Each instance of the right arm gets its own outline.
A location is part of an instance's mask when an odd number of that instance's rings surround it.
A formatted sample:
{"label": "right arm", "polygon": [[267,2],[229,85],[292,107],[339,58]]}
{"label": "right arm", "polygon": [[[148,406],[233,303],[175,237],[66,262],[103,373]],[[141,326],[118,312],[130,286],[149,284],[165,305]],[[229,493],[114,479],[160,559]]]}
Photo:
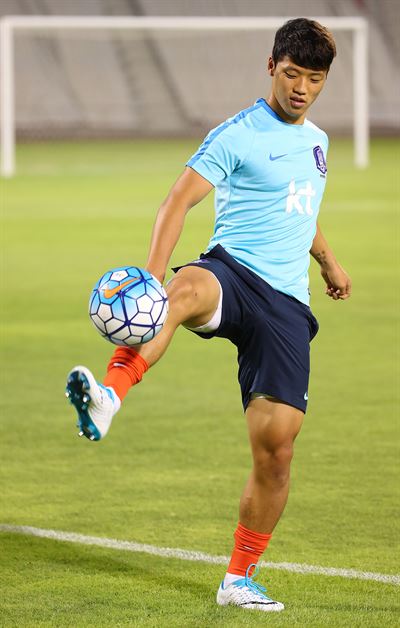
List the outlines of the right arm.
{"label": "right arm", "polygon": [[158,211],[152,233],[149,254],[145,268],[161,282],[163,282],[169,260],[181,234],[187,212],[198,203],[213,189],[213,185],[190,167],[186,167],[185,171],[178,179],[170,191],[167,197],[160,207]]}
{"label": "right arm", "polygon": [[326,284],[326,294],[334,300],[344,300],[350,297],[351,293],[351,280],[346,272],[337,261],[323,234],[317,222],[317,228],[310,252],[313,257],[319,264],[321,268],[321,274]]}

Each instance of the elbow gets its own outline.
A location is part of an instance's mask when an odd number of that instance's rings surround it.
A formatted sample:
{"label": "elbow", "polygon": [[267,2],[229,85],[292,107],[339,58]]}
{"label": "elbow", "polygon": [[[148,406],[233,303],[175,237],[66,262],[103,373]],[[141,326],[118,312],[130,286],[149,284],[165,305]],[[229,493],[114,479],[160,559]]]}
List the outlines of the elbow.
{"label": "elbow", "polygon": [[160,207],[160,212],[166,215],[181,215],[184,217],[193,205],[190,203],[179,194],[175,193],[172,190]]}

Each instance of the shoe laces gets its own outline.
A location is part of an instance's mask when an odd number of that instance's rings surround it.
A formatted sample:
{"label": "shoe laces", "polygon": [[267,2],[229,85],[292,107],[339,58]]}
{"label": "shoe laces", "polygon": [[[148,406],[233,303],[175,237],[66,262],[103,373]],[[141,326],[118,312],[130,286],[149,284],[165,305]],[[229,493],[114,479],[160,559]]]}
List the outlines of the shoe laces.
{"label": "shoe laces", "polygon": [[[271,600],[266,594],[267,588],[254,581],[254,579],[257,575],[259,571],[259,567],[256,563],[251,563],[247,568],[245,577],[239,581],[234,582],[234,585],[248,588],[254,595],[260,596],[266,599]],[[254,568],[255,569],[250,577],[250,571]]]}

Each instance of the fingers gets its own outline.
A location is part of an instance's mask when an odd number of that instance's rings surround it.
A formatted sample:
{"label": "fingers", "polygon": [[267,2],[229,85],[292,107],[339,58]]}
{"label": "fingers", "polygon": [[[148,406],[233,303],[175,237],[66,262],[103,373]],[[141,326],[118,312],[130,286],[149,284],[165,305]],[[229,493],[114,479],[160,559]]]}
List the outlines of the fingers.
{"label": "fingers", "polygon": [[335,301],[340,299],[339,291],[332,289],[334,288],[329,289],[329,287],[326,291],[327,296],[328,296],[334,300],[336,300]]}
{"label": "fingers", "polygon": [[339,290],[339,297],[341,300],[345,300],[349,298],[351,295],[351,282],[349,279],[348,281],[344,287],[340,289]]}
{"label": "fingers", "polygon": [[344,300],[348,299],[351,295],[351,288],[347,286],[344,288],[335,288],[329,285],[326,289],[326,295],[333,299],[334,300]]}
{"label": "fingers", "polygon": [[328,272],[322,268],[321,274],[326,284],[326,295],[336,301],[339,300],[347,300],[351,295],[351,289],[352,287],[350,278],[342,268],[338,266],[337,270],[332,272]]}

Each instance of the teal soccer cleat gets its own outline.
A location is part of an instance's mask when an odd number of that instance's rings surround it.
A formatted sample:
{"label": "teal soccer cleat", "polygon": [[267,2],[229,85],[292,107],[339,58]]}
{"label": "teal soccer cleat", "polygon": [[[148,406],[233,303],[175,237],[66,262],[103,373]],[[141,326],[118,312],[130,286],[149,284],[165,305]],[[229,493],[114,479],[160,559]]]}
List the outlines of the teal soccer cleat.
{"label": "teal soccer cleat", "polygon": [[79,428],[79,436],[84,436],[92,441],[97,441],[103,438],[107,433],[110,427],[114,414],[118,411],[120,403],[112,389],[97,382],[90,370],[83,366],[75,366],[68,375],[65,395],[78,413],[77,427]]}

